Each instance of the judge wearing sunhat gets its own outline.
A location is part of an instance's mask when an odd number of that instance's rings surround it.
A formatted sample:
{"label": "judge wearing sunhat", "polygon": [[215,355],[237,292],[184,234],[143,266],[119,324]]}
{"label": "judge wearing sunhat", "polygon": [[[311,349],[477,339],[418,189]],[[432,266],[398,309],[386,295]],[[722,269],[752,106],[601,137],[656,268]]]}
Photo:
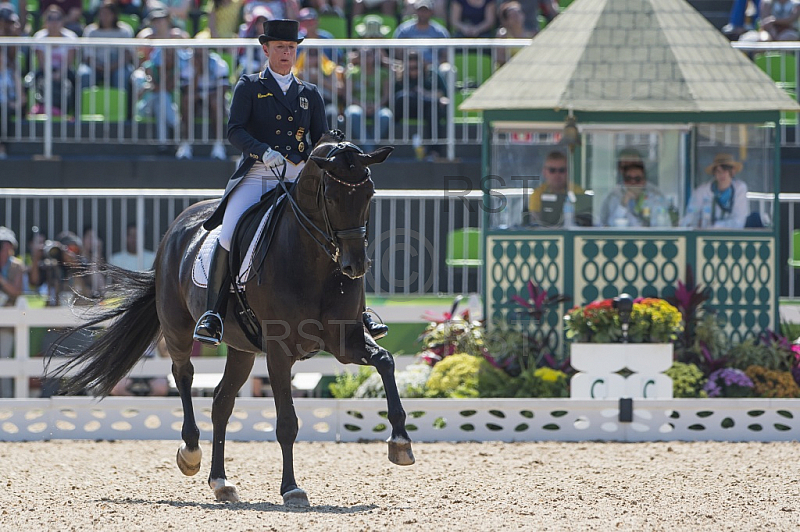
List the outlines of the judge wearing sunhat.
{"label": "judge wearing sunhat", "polygon": [[744,228],[749,212],[749,206],[747,198],[747,184],[734,177],[742,170],[743,165],[730,154],[720,153],[715,156],[713,161],[705,170],[706,174],[713,176],[712,180],[698,186],[692,194],[686,213],[681,222],[681,226],[700,228],[722,228],[737,229]]}

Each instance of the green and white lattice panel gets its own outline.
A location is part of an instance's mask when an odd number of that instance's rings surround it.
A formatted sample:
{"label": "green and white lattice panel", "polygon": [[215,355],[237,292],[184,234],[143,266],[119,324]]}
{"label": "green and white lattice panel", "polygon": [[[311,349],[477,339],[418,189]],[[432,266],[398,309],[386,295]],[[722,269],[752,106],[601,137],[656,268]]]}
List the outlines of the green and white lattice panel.
{"label": "green and white lattice panel", "polygon": [[[493,320],[504,320],[519,317],[520,306],[511,299],[515,294],[525,299],[529,298],[527,284],[530,280],[550,293],[565,294],[564,245],[564,237],[560,235],[520,235],[511,233],[507,236],[503,235],[492,235],[487,238],[488,267],[486,273],[487,316]],[[562,305],[549,309],[542,318],[543,324],[561,331],[563,310]]]}
{"label": "green and white lattice panel", "polygon": [[624,292],[634,297],[660,297],[671,295],[678,280],[684,278],[686,259],[686,245],[685,238],[677,236],[664,236],[652,235],[647,238],[637,236],[598,235],[597,237],[576,236],[574,243],[574,285],[575,303],[584,304],[600,299],[613,298]]}
{"label": "green and white lattice panel", "polygon": [[771,236],[763,237],[751,237],[739,236],[726,238],[721,233],[720,236],[702,236],[697,239],[697,259],[696,278],[698,283],[711,289],[712,296],[708,303],[715,309],[732,341],[739,341],[774,326],[775,290],[776,253],[774,240]]}

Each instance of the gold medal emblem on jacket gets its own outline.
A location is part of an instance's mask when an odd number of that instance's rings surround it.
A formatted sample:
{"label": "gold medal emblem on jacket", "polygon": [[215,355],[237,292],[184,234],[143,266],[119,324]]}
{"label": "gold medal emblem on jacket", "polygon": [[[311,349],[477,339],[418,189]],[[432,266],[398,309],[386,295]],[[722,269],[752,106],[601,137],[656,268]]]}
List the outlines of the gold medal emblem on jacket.
{"label": "gold medal emblem on jacket", "polygon": [[301,141],[305,133],[305,128],[303,127],[299,127],[297,131],[295,136],[296,140]]}
{"label": "gold medal emblem on jacket", "polygon": [[303,142],[299,142],[298,146],[298,150],[300,153],[304,152],[305,146]]}

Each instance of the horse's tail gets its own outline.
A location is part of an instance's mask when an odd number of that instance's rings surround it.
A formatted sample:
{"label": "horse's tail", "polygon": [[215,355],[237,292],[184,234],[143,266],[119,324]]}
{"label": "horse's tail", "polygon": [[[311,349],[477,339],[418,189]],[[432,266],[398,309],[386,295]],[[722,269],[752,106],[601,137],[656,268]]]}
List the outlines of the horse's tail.
{"label": "horse's tail", "polygon": [[[52,376],[66,379],[60,390],[71,395],[89,389],[97,396],[107,396],[118,382],[129,373],[139,360],[159,340],[161,328],[156,309],[155,271],[135,272],[104,264],[101,270],[115,280],[110,292],[114,295],[106,300],[108,305],[93,314],[89,321],[66,332],[48,350],[48,368],[54,356],[67,355],[73,358],[55,370]],[[65,340],[76,332],[85,330],[109,320],[114,320],[108,327],[94,334],[90,343],[80,352],[72,353],[62,345]]]}

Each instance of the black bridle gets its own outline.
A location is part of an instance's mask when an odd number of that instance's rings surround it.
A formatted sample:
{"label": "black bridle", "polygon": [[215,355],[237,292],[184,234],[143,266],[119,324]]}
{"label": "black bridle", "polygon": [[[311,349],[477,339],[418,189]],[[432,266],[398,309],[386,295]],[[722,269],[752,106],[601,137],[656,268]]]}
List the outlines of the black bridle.
{"label": "black bridle", "polygon": [[[338,262],[341,247],[339,241],[344,240],[365,239],[367,231],[366,224],[354,228],[337,230],[332,227],[324,199],[327,178],[338,184],[353,189],[371,182],[371,170],[366,166],[366,176],[360,181],[353,183],[342,180],[325,170],[320,178],[316,194],[316,204],[321,207],[325,228],[323,229],[316,225],[302,210],[291,193],[285,182],[286,164],[283,169],[280,175],[273,171],[278,178],[279,182],[285,193],[295,215],[301,226],[305,231],[323,250],[333,262]],[[341,152],[352,151],[362,154],[364,152],[355,145],[349,142],[338,142],[325,157],[330,158]]]}

